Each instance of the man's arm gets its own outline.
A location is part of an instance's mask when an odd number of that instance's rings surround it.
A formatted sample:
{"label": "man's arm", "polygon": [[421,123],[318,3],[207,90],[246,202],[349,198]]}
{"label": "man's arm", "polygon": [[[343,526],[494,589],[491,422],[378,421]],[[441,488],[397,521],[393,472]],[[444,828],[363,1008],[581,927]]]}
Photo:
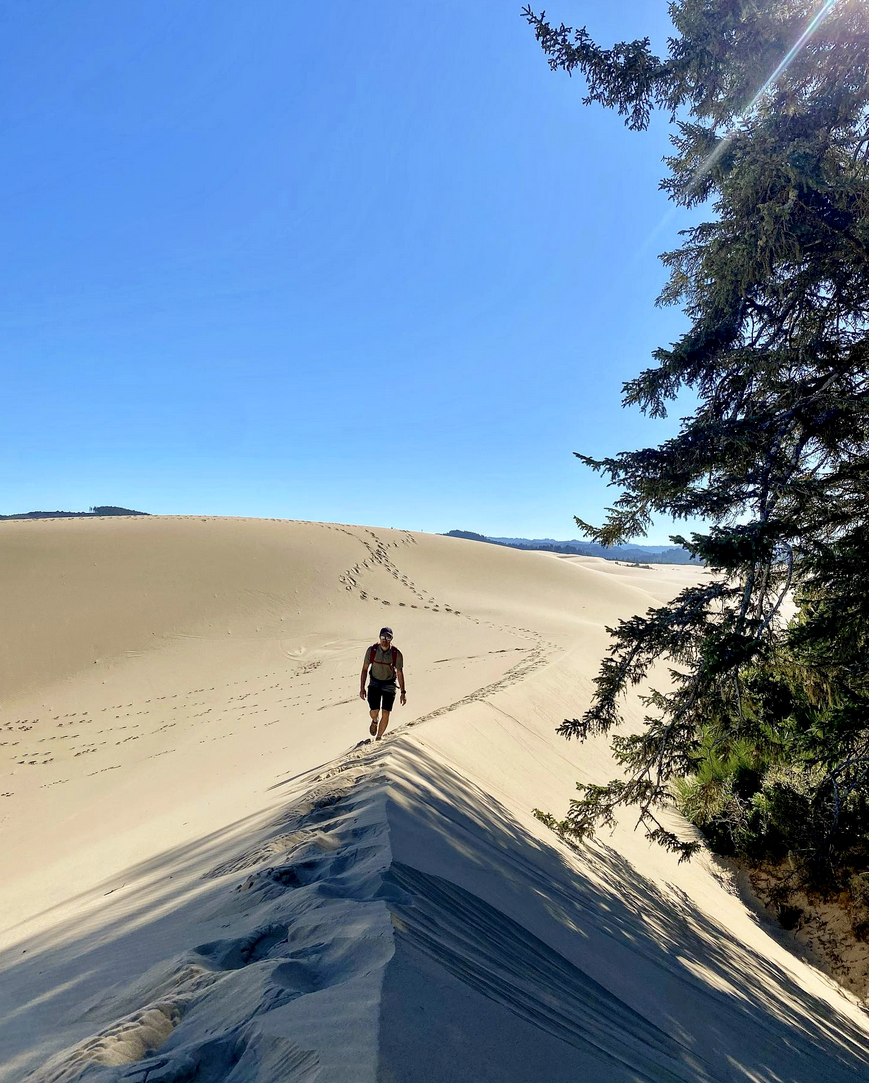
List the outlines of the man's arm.
{"label": "man's arm", "polygon": [[366,696],[366,680],[369,667],[369,663],[366,661],[363,665],[361,673],[360,690],[359,696],[364,699]]}
{"label": "man's arm", "polygon": [[399,685],[401,698],[401,702],[404,703],[406,699],[405,683],[404,678],[404,670],[396,668],[396,673]]}

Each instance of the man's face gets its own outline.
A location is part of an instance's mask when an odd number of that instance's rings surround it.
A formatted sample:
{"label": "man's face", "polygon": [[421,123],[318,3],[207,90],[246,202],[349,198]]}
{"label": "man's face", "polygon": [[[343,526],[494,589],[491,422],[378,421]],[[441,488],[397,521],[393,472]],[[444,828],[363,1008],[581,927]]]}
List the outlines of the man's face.
{"label": "man's face", "polygon": [[391,642],[391,638],[385,635],[380,635],[380,643],[381,647],[385,650],[390,646]]}

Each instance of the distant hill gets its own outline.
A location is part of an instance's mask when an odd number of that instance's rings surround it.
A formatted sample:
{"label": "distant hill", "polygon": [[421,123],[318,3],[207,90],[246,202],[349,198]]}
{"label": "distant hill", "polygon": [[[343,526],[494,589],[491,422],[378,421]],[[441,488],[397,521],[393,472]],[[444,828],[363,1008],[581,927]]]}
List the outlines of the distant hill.
{"label": "distant hill", "polygon": [[487,542],[493,544],[504,545],[508,544],[506,541],[498,540],[487,537],[471,531],[453,530],[442,536],[454,537],[481,542]]}
{"label": "distant hill", "polygon": [[659,564],[701,564],[688,551],[680,547],[656,545],[639,545],[604,547],[596,543],[571,540],[508,538],[488,537],[471,531],[453,530],[443,535],[520,549],[553,552],[568,555],[578,555],[600,557],[607,560],[632,563]]}
{"label": "distant hill", "polygon": [[113,506],[96,506],[85,512],[78,512],[57,510],[53,511],[35,511],[5,515],[0,515],[0,520],[33,519],[68,517],[88,517],[122,515],[147,515],[151,513]]}

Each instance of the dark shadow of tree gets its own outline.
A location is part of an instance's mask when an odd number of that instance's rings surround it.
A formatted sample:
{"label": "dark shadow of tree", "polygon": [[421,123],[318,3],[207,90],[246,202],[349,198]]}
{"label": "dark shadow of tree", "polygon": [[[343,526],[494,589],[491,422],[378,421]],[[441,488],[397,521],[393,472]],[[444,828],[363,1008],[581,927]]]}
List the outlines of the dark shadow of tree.
{"label": "dark shadow of tree", "polygon": [[[393,739],[351,753],[341,770],[306,793],[296,790],[279,810],[252,816],[134,866],[78,901],[82,904],[127,882],[116,902],[107,897],[98,917],[68,918],[0,955],[0,972],[8,1004],[2,1029],[12,1042],[11,1054],[28,1048],[27,1035],[45,1035],[48,1053],[88,1037],[88,1027],[68,1021],[87,999],[135,981],[152,964],[193,949],[215,925],[256,856],[289,835],[320,806],[324,821],[343,796],[385,783],[390,822],[401,862],[475,888],[481,897],[628,1004],[709,1066],[718,1080],[750,1080],[754,1083],[833,1083],[865,1079],[869,1063],[869,1033],[827,1001],[803,989],[786,970],[750,947],[708,916],[683,892],[664,888],[643,876],[613,848],[597,842],[576,853],[555,837],[533,837],[497,799],[431,756],[418,742],[398,731]],[[379,897],[375,886],[346,878],[305,888],[312,898],[344,892],[361,902]],[[237,929],[245,914],[236,907],[231,917]]]}

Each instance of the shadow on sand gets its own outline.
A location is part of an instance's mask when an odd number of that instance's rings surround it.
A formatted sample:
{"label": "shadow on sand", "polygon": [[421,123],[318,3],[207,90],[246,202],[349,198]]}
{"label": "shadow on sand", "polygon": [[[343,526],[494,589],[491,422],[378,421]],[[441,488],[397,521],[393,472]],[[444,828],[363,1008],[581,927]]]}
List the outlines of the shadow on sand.
{"label": "shadow on sand", "polygon": [[[597,1066],[587,1079],[751,1081],[755,1083],[828,1083],[864,1080],[869,1066],[869,1029],[802,987],[787,970],[754,950],[704,913],[686,894],[649,881],[612,848],[597,842],[577,852],[553,837],[538,838],[524,829],[501,803],[431,756],[400,729],[389,741],[354,750],[306,792],[296,791],[279,811],[248,818],[127,870],[124,891],[0,955],[2,1004],[0,1080],[44,1079],[195,1079],[199,1083],[335,1079],[325,1049],[300,1029],[299,1003],[314,990],[327,1014],[330,994],[362,971],[357,956],[343,969],[330,960],[329,938],[349,937],[357,912],[365,918],[358,936],[388,938],[374,912],[390,914],[395,946],[363,962],[368,971],[383,970],[378,1069],[369,1078],[414,1083],[492,1079],[513,1083],[574,1078],[578,1055]],[[197,971],[184,988],[183,1011],[121,1067],[98,1068],[84,1056],[59,1072],[44,1076],[42,1066],[132,1011],[144,976],[161,967],[168,973]],[[248,986],[238,985],[239,1014],[216,1007],[202,1036],[210,996],[246,969]],[[265,1021],[294,1040],[276,1054],[257,1025]],[[248,987],[254,970],[273,983],[253,998]],[[115,879],[89,897],[95,899],[119,886]],[[316,925],[316,944],[302,934]]]}

